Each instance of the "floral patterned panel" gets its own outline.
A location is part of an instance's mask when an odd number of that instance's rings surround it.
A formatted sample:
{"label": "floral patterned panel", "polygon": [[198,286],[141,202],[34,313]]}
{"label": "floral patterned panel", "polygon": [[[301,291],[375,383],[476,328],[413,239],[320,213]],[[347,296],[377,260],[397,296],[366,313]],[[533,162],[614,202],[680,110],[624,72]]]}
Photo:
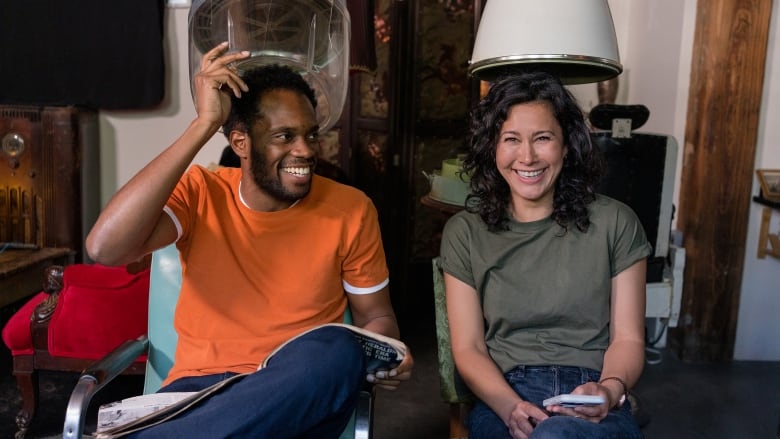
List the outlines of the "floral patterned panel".
{"label": "floral patterned panel", "polygon": [[385,184],[386,179],[384,177],[387,172],[388,165],[385,159],[387,155],[387,135],[379,132],[367,130],[358,130],[358,137],[359,147],[354,158],[357,164],[355,172],[357,181],[363,182],[362,190],[372,199],[377,208],[381,212],[386,206],[388,193]]}
{"label": "floral patterned panel", "polygon": [[419,35],[417,80],[419,84],[419,103],[418,114],[420,119],[465,119],[468,109],[468,92],[470,82],[467,73],[468,61],[471,56],[473,33],[473,0],[419,0]]}
{"label": "floral patterned panel", "polygon": [[[415,200],[419,200],[431,190],[430,182],[424,174],[440,169],[442,160],[455,157],[466,150],[468,139],[464,130],[467,126],[471,83],[467,71],[474,35],[474,0],[418,0],[417,63],[418,96],[415,110],[417,123],[415,130],[413,183]],[[413,207],[413,232],[412,259],[429,259],[438,255],[441,230],[448,216],[418,202]],[[442,126],[453,127],[452,131],[442,133]],[[432,128],[436,124],[440,128]]]}
{"label": "floral patterned panel", "polygon": [[360,90],[360,115],[363,117],[388,118],[388,101],[387,96],[388,90],[387,85],[389,80],[388,65],[391,36],[390,16],[392,0],[376,0],[374,21],[375,35],[375,45],[377,68],[373,73],[361,73]]}

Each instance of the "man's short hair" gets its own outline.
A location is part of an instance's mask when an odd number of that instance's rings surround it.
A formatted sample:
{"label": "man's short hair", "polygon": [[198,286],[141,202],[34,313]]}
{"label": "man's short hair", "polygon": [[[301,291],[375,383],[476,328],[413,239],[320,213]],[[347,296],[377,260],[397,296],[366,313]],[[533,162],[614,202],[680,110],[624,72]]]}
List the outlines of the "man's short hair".
{"label": "man's short hair", "polygon": [[262,117],[258,110],[258,104],[264,93],[268,91],[282,89],[300,93],[308,99],[316,111],[317,103],[314,91],[301,75],[287,66],[276,64],[270,64],[252,68],[241,76],[250,90],[243,92],[241,98],[237,98],[231,92],[231,112],[223,126],[223,134],[228,137],[232,130],[248,131],[257,118]]}

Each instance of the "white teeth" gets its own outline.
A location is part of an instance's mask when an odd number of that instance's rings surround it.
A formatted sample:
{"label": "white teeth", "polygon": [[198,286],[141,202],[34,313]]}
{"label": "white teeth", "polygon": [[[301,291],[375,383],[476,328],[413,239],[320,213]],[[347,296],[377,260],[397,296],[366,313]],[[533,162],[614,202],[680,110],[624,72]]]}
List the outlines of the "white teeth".
{"label": "white teeth", "polygon": [[291,167],[289,168],[283,168],[283,171],[291,174],[301,176],[310,174],[312,168],[308,167]]}
{"label": "white teeth", "polygon": [[536,171],[516,171],[521,177],[528,178],[533,178],[543,173],[544,170],[538,170]]}

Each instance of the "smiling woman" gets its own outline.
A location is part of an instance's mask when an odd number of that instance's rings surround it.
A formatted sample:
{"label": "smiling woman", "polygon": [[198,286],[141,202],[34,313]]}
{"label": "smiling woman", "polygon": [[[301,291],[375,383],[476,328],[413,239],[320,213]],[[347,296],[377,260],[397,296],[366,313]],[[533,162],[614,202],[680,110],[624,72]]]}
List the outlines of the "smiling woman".
{"label": "smiling woman", "polygon": [[509,185],[511,193],[511,210],[515,219],[525,222],[538,220],[549,216],[553,210],[554,188],[562,169],[567,150],[561,127],[554,115],[552,106],[547,102],[536,101],[512,106],[505,121],[501,126],[499,138],[496,147],[496,167]]}
{"label": "smiling woman", "polygon": [[[583,437],[643,437],[625,397],[629,388],[637,382],[643,368],[646,257],[652,252],[637,215],[625,204],[594,192],[603,166],[600,151],[594,146],[577,102],[557,77],[537,71],[506,76],[496,81],[472,113],[470,149],[464,160],[464,170],[471,174],[472,190],[464,209],[447,220],[442,236],[440,265],[443,272],[448,320],[459,324],[450,326],[452,353],[458,372],[477,399],[468,420],[469,438],[512,438],[569,436],[575,431]],[[550,403],[549,399],[559,394],[597,397],[599,403],[575,407]]]}

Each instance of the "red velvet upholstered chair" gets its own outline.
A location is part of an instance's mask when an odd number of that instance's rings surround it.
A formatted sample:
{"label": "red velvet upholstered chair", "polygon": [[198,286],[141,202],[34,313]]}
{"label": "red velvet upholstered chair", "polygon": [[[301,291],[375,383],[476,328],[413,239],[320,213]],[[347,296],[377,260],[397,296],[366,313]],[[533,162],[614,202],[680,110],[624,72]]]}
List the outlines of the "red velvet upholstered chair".
{"label": "red velvet upholstered chair", "polygon": [[[148,260],[123,267],[109,267],[96,264],[76,264],[65,267],[52,266],[45,269],[42,290],[13,315],[3,329],[1,337],[13,355],[13,370],[22,398],[22,406],[16,418],[17,439],[24,437],[34,417],[38,403],[38,370],[47,370],[80,372],[128,339],[133,339],[146,334],[148,317],[149,266]],[[140,358],[125,373],[143,375],[145,368],[145,358]]]}

